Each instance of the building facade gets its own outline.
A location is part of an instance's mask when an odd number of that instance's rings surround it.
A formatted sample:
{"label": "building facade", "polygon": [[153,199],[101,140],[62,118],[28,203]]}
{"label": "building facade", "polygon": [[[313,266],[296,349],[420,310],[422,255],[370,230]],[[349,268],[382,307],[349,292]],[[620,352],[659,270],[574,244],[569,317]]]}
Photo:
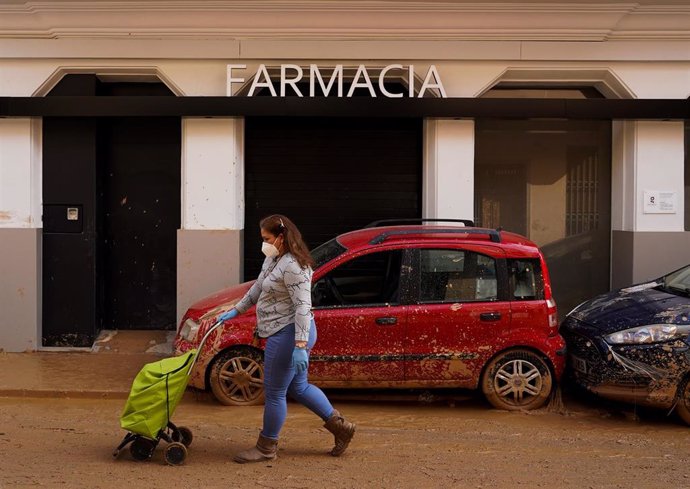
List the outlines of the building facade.
{"label": "building facade", "polygon": [[289,1],[57,1],[51,2],[5,1],[0,9],[0,349],[18,351],[67,346],[88,347],[101,329],[173,329],[190,303],[228,285],[253,278],[260,261],[258,219],[275,211],[292,216],[312,247],[340,233],[382,218],[462,218],[524,234],[545,250],[561,314],[596,293],[657,277],[690,262],[690,165],[688,161],[690,76],[690,5],[683,1],[597,2],[465,2],[460,0],[347,2]]}

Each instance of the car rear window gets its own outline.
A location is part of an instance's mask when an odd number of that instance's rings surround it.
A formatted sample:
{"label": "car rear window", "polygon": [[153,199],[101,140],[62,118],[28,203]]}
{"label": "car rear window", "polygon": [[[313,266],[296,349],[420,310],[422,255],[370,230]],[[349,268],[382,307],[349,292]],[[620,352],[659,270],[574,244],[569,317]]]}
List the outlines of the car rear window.
{"label": "car rear window", "polygon": [[453,249],[421,249],[420,288],[420,302],[453,302],[476,301],[491,301],[497,299],[496,263],[494,258],[470,251]]}
{"label": "car rear window", "polygon": [[516,259],[508,261],[511,297],[514,301],[537,300],[542,300],[544,296],[543,289],[543,282],[540,263],[538,259]]}

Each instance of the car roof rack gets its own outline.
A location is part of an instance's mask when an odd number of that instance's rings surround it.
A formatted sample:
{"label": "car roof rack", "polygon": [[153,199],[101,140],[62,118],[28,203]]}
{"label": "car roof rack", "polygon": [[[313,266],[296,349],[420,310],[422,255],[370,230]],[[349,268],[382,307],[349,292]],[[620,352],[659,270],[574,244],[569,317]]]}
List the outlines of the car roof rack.
{"label": "car roof rack", "polygon": [[456,228],[436,229],[431,228],[429,229],[405,230],[393,230],[383,232],[371,239],[369,243],[374,245],[383,243],[388,237],[407,235],[434,234],[475,234],[488,236],[491,242],[500,243],[501,241],[501,235],[500,237],[501,228],[495,229],[460,229]]}
{"label": "car roof rack", "polygon": [[403,218],[399,219],[387,219],[374,221],[366,225],[365,228],[370,228],[400,224],[422,223],[427,222],[455,222],[464,224],[465,227],[474,227],[475,225],[474,220],[460,219],[451,219],[429,218]]}

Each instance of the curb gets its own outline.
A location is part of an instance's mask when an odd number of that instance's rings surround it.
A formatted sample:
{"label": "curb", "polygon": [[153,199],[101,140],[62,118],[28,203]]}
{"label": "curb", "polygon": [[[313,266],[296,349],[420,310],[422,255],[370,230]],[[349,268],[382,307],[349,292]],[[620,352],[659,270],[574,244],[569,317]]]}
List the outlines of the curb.
{"label": "curb", "polygon": [[[97,399],[114,400],[112,399],[126,400],[129,395],[129,391],[79,391],[57,390],[17,389],[0,389],[0,399],[23,398],[46,399]],[[188,388],[183,395],[183,401],[203,402],[212,399],[212,395],[208,393]]]}
{"label": "curb", "polygon": [[71,391],[49,390],[23,389],[0,389],[0,398],[34,398],[45,399],[49,398],[70,399],[126,399],[130,392],[112,391]]}

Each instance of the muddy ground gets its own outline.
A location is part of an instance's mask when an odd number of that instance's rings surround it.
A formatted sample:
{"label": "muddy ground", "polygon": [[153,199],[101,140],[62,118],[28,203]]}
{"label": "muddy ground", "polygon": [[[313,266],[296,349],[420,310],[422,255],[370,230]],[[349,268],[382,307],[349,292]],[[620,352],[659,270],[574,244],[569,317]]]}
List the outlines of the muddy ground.
{"label": "muddy ground", "polygon": [[290,404],[277,461],[243,466],[231,462],[231,454],[254,443],[262,415],[262,407],[235,408],[222,406],[204,397],[189,396],[176,410],[173,420],[192,429],[195,437],[185,466],[165,466],[160,445],[150,462],[134,462],[126,451],[115,461],[110,454],[124,435],[118,424],[123,400],[0,398],[0,488],[227,488],[244,487],[275,488],[330,487],[342,488],[433,487],[512,488],[518,487],[627,488],[690,488],[690,430],[675,419],[658,412],[605,404],[565,393],[565,408],[519,413],[494,410],[473,394],[455,400],[414,393],[402,398],[384,393],[363,398],[355,395],[331,392],[336,406],[359,426],[350,450],[339,459],[326,455],[333,441],[313,415],[298,405]]}

